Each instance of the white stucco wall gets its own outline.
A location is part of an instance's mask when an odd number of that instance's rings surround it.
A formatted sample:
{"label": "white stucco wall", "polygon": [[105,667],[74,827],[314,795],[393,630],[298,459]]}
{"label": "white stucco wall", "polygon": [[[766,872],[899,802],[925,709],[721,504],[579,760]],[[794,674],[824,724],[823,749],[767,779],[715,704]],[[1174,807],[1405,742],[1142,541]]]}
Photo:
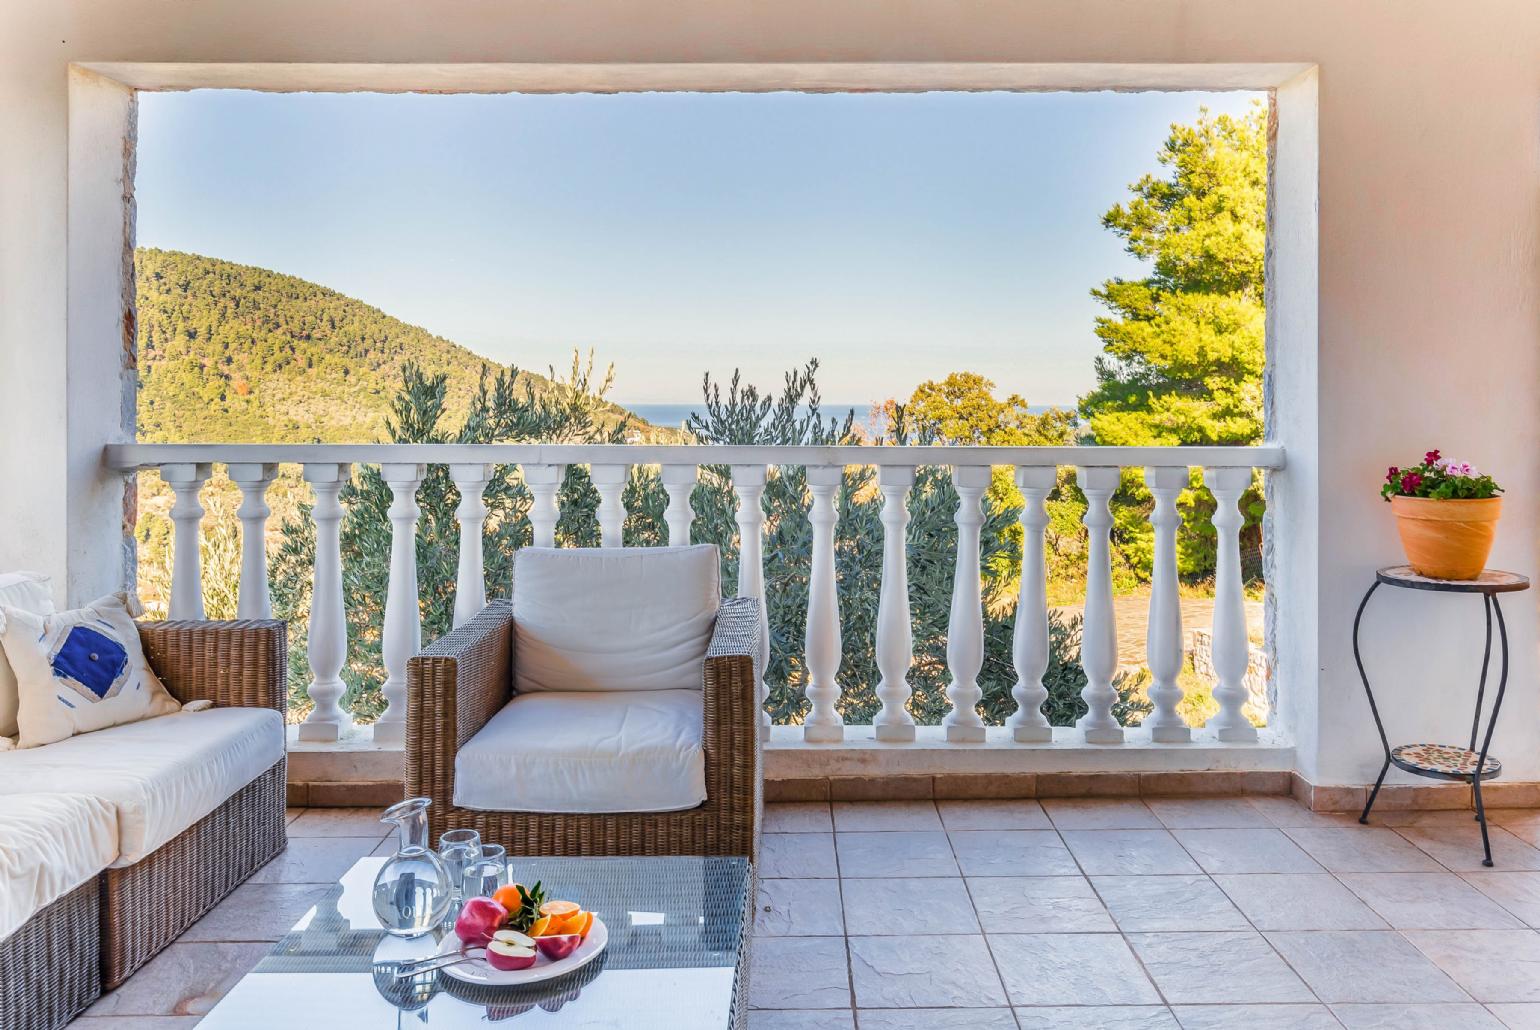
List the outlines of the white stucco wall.
{"label": "white stucco wall", "polygon": [[[1319,378],[1315,392],[1297,378],[1278,394],[1281,441],[1298,453],[1290,489],[1308,502],[1290,514],[1288,568],[1278,641],[1289,728],[1298,737],[1301,772],[1320,783],[1365,782],[1379,765],[1348,647],[1352,610],[1374,567],[1397,559],[1393,527],[1373,490],[1384,469],[1435,445],[1491,469],[1510,488],[1494,564],[1536,573],[1540,355],[1540,266],[1540,4],[1522,0],[1453,4],[1436,0],[1030,0],[900,4],[887,0],[695,0],[658,6],[611,0],[565,5],[517,1],[207,0],[193,5],[151,0],[10,0],[0,6],[0,496],[0,566],[51,570],[75,600],[118,578],[117,513],[103,514],[104,485],[82,463],[120,424],[121,403],[110,384],[121,341],[93,297],[69,296],[69,284],[99,291],[114,275],[98,254],[82,264],[66,248],[112,183],[97,180],[89,197],[68,197],[70,62],[800,62],[1275,63],[1318,66],[1319,128],[1319,363],[1301,359],[1294,373]],[[1386,595],[1369,618],[1367,660],[1382,673],[1384,705],[1400,736],[1458,739],[1474,675],[1479,603]],[[1515,660],[1507,716],[1496,743],[1514,778],[1540,779],[1540,673],[1536,652],[1537,596],[1523,595],[1508,605]]]}

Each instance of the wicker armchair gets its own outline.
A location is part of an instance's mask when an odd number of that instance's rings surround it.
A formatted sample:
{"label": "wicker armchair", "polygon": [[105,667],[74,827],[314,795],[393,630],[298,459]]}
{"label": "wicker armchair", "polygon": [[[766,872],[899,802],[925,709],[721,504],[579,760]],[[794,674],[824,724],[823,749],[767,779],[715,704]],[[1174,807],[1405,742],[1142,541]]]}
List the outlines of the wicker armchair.
{"label": "wicker armchair", "polygon": [[513,853],[533,855],[757,855],[761,804],[760,717],[755,676],[759,634],[757,600],[742,598],[722,602],[703,668],[703,734],[707,800],[697,808],[672,812],[565,814],[478,810],[456,807],[453,801],[457,751],[511,700],[514,640],[512,606],[506,601],[494,602],[461,627],[438,640],[409,662],[406,752],[407,796],[428,796],[434,801],[429,813],[434,837],[452,825],[476,828],[486,839],[503,844]]}

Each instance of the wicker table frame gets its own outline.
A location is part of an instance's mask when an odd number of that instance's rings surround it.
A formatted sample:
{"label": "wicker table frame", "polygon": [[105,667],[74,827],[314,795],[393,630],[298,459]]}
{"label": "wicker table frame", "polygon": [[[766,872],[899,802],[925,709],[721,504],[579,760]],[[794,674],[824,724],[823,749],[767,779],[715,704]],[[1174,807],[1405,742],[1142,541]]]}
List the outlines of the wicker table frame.
{"label": "wicker table frame", "polygon": [[722,602],[703,667],[703,727],[707,801],[696,808],[679,812],[572,814],[484,811],[456,807],[453,802],[456,752],[511,700],[514,650],[512,605],[499,600],[409,661],[406,742],[406,794],[432,798],[429,814],[433,838],[451,826],[472,828],[516,854],[566,856],[681,855],[757,857],[762,796],[759,707],[756,678],[759,638],[758,601],[738,597]]}

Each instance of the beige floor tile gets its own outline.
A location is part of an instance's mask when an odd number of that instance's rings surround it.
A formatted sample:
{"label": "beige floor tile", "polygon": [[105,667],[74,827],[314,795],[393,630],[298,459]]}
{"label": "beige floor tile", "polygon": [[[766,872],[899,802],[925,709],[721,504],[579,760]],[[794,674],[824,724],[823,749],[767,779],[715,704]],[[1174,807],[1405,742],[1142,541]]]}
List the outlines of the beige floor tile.
{"label": "beige floor tile", "polygon": [[1119,830],[1061,830],[1062,838],[1086,875],[1130,875],[1195,874],[1201,871],[1168,830],[1123,829]]}
{"label": "beige floor tile", "polygon": [[1333,1012],[1347,1030],[1458,1030],[1503,1030],[1503,1023],[1480,1005],[1472,1003],[1451,1003],[1447,1004],[1347,1004],[1333,1006]]}
{"label": "beige floor tile", "polygon": [[852,935],[978,934],[981,930],[969,893],[962,878],[846,878],[841,881],[846,932]]}
{"label": "beige floor tile", "polygon": [[1255,807],[1244,798],[1145,798],[1144,802],[1166,828],[1266,828],[1273,824]]}
{"label": "beige floor tile", "polygon": [[979,921],[986,933],[1018,933],[1029,930],[1034,933],[1115,932],[1116,925],[1088,881],[1078,874],[1070,876],[986,877],[968,879],[967,884]]}
{"label": "beige floor tile", "polygon": [[941,830],[942,824],[934,802],[927,800],[910,801],[862,802],[833,802],[833,816],[835,828],[838,832],[859,831]]}
{"label": "beige floor tile", "polygon": [[1030,800],[945,800],[935,802],[947,830],[1017,830],[1052,829],[1053,825],[1038,802]]}
{"label": "beige floor tile", "polygon": [[851,1003],[845,939],[836,937],[763,937],[754,939],[751,951],[750,1004],[752,1008],[802,1009],[850,1009]]}
{"label": "beige floor tile", "polygon": [[1049,1006],[1092,1005],[1103,1006],[1160,1004],[1161,1000],[1125,940],[1117,934],[993,934],[987,939],[1013,1006]]}
{"label": "beige floor tile", "polygon": [[876,1009],[858,1010],[859,1030],[1018,1030],[1018,1025],[1010,1010],[1005,1008],[973,1008],[967,1009],[910,1008],[906,1009]]}
{"label": "beige floor tile", "polygon": [[1415,946],[1477,1001],[1487,1003],[1540,1002],[1540,931],[1524,930],[1462,930],[1408,931],[1404,934]]}
{"label": "beige floor tile", "polygon": [[1396,929],[1515,929],[1524,927],[1524,923],[1454,873],[1364,873],[1340,875],[1341,881]]}
{"label": "beige floor tile", "polygon": [[845,877],[956,877],[959,872],[947,834],[940,831],[877,831],[869,832],[837,833],[836,848],[841,875]]}
{"label": "beige floor tile", "polygon": [[1021,1030],[1086,1030],[1093,1027],[1099,1030],[1181,1030],[1175,1017],[1165,1006],[1070,1006],[1018,1008],[1015,1012]]}
{"label": "beige floor tile", "polygon": [[1128,940],[1168,1004],[1234,1004],[1315,1002],[1314,995],[1260,934],[1250,931],[1203,933],[1128,933]]}
{"label": "beige floor tile", "polygon": [[1389,926],[1335,877],[1326,873],[1308,874],[1273,874],[1223,875],[1213,878],[1257,930],[1384,930]]}
{"label": "beige floor tile", "polygon": [[750,1010],[747,1022],[748,1030],[855,1030],[854,1015],[850,1010],[765,1010]]}
{"label": "beige floor tile", "polygon": [[839,881],[832,879],[760,879],[754,933],[763,936],[840,936],[845,932],[841,914],[841,890]]}
{"label": "beige floor tile", "polygon": [[1142,801],[1135,799],[1047,798],[1040,803],[1058,830],[1107,829],[1153,829],[1162,827],[1162,823]]}
{"label": "beige floor tile", "polygon": [[1205,871],[1211,874],[1285,873],[1307,873],[1325,871],[1279,829],[1242,829],[1180,829],[1171,831],[1177,840]]}
{"label": "beige floor tile", "polygon": [[183,942],[200,941],[276,941],[289,933],[302,916],[335,887],[327,884],[276,884],[246,883],[239,887],[178,938]]}
{"label": "beige floor tile", "polygon": [[1441,867],[1427,855],[1393,830],[1382,827],[1354,827],[1315,827],[1289,828],[1282,831],[1311,857],[1330,872],[1418,872],[1441,871]]}
{"label": "beige floor tile", "polygon": [[766,804],[764,808],[764,820],[763,829],[765,833],[780,832],[832,832],[833,826],[829,804],[825,802]]}
{"label": "beige floor tile", "polygon": [[1357,826],[1357,813],[1335,812],[1313,812],[1293,799],[1284,797],[1261,796],[1246,799],[1249,804],[1266,818],[1270,824],[1282,828],[1334,826]]}
{"label": "beige floor tile", "polygon": [[1315,1004],[1266,1004],[1262,1005],[1212,1005],[1208,1006],[1176,1005],[1173,1009],[1184,1030],[1234,1030],[1239,1027],[1248,1030],[1338,1030],[1340,1025],[1325,1005]]}
{"label": "beige floor tile", "polygon": [[338,837],[296,837],[289,839],[287,849],[258,871],[248,883],[335,883],[360,858],[370,855],[380,843],[380,838]]}
{"label": "beige floor tile", "polygon": [[[1476,823],[1462,820],[1456,824],[1423,825],[1398,828],[1397,832],[1452,871],[1474,871],[1483,869],[1483,853],[1480,829]],[[1490,826],[1489,831],[1494,867],[1506,870],[1525,871],[1540,871],[1540,851],[1500,827]]]}
{"label": "beige floor tile", "polygon": [[1285,931],[1269,932],[1264,935],[1320,999],[1328,1004],[1356,1002],[1386,1002],[1393,1003],[1470,1001],[1469,997],[1445,974],[1397,931]]}
{"label": "beige floor tile", "polygon": [[373,837],[377,840],[396,831],[379,821],[379,810],[371,808],[307,808],[286,827],[289,837]]}
{"label": "beige floor tile", "polygon": [[961,830],[948,833],[955,856],[962,873],[967,876],[995,876],[1076,875],[1079,869],[1057,832],[1050,830]]}
{"label": "beige floor tile", "polygon": [[1003,1007],[1007,1002],[983,935],[915,937],[849,937],[851,979],[858,1008]]}
{"label": "beige floor tile", "polygon": [[208,1012],[223,995],[271,950],[268,943],[173,943],[133,975],[128,982],[100,999],[87,1010],[91,1016],[170,1015],[200,1015]]}
{"label": "beige floor tile", "polygon": [[759,875],[770,878],[803,878],[836,877],[838,872],[834,849],[834,838],[832,833],[767,833],[762,835]]}
{"label": "beige floor tile", "polygon": [[1540,872],[1528,871],[1506,871],[1494,869],[1483,869],[1460,874],[1464,879],[1490,898],[1531,927],[1540,927]]}
{"label": "beige floor tile", "polygon": [[67,1025],[73,1030],[187,1030],[198,1025],[202,1016],[153,1016],[95,1017],[82,1015]]}
{"label": "beige floor tile", "polygon": [[1168,875],[1164,876],[1096,876],[1091,882],[1122,932],[1247,930],[1251,928],[1246,919],[1209,877],[1200,875]]}

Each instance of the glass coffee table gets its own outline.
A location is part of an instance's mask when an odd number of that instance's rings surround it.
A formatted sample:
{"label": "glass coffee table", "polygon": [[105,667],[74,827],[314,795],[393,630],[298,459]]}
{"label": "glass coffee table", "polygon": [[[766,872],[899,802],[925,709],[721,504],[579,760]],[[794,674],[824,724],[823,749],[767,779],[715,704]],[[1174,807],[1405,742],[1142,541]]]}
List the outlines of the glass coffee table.
{"label": "glass coffee table", "polygon": [[202,1019],[200,1030],[273,1030],[430,1027],[467,1028],[505,1022],[514,1030],[551,1027],[692,1030],[742,1027],[747,1009],[747,950],[753,900],[751,865],[743,858],[641,857],[633,858],[531,858],[510,860],[517,881],[543,883],[550,897],[567,897],[596,912],[609,929],[609,944],[595,960],[564,978],[522,988],[476,988],[437,971],[397,980],[397,964],[432,955],[446,927],[414,940],[392,938],[379,928],[371,903],[372,884],[384,858],[364,858]]}

